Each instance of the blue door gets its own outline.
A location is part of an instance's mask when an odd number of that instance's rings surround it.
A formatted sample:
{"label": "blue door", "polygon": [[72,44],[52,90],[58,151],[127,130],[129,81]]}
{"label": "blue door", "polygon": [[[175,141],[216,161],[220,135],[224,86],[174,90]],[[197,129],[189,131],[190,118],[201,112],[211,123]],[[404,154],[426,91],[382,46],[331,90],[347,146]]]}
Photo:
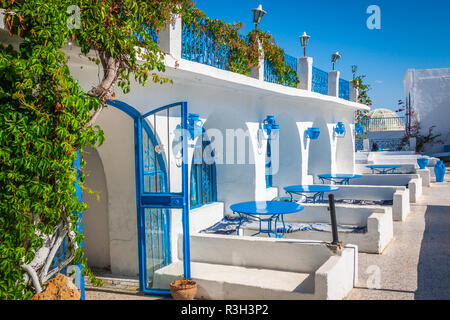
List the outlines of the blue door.
{"label": "blue door", "polygon": [[185,278],[190,278],[189,245],[188,169],[187,165],[188,149],[187,143],[188,137],[185,130],[187,126],[187,103],[176,103],[155,110],[140,116],[135,120],[136,154],[136,168],[138,220],[140,287],[144,293],[155,294],[170,294],[169,285],[172,279],[165,274],[174,271]]}

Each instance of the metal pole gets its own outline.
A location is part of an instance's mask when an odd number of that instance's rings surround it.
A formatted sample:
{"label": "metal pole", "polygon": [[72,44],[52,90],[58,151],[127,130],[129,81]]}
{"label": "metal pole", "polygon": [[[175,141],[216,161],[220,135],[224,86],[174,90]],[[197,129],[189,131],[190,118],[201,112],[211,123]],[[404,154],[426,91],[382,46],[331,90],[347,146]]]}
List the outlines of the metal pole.
{"label": "metal pole", "polygon": [[333,241],[332,244],[333,245],[339,246],[340,244],[338,236],[338,232],[336,215],[335,204],[334,194],[329,194],[329,209],[331,218],[332,230]]}

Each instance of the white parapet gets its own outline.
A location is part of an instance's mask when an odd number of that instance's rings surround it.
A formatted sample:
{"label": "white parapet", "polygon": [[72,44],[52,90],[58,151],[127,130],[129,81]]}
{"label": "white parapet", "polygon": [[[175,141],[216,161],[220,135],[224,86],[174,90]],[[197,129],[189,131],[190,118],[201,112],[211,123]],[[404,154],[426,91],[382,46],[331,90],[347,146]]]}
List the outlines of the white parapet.
{"label": "white parapet", "polygon": [[[354,244],[358,246],[359,252],[381,254],[389,244],[393,238],[393,230],[392,207],[365,206],[345,204],[336,204],[336,216],[338,225],[342,226],[358,228],[366,228],[366,232],[343,232],[341,228],[339,234],[339,240],[346,244]],[[286,215],[285,220],[287,226],[287,230],[293,230],[297,226],[301,226],[311,224],[311,226],[324,224],[331,225],[330,214],[327,204],[301,204],[305,207],[304,210],[296,214]],[[299,231],[289,232],[283,237],[286,239],[317,240],[332,242],[332,232],[326,232],[308,228],[306,231]],[[243,235],[250,235],[256,232],[252,229],[244,229]]]}
{"label": "white parapet", "polygon": [[340,72],[335,70],[328,72],[328,95],[331,96],[335,97],[339,97],[339,84]]}
{"label": "white parapet", "polygon": [[[344,298],[357,283],[358,279],[358,248],[354,245],[346,245],[342,251],[334,252],[327,247],[326,243],[319,241],[286,240],[251,237],[208,235],[192,235],[190,239],[191,277],[198,283],[197,299],[225,300],[339,300]],[[170,281],[178,280],[183,271],[183,266],[181,262],[176,262],[155,272],[155,287],[166,288]],[[182,250],[179,250],[179,258],[182,259]]]}
{"label": "white parapet", "polygon": [[340,191],[333,192],[336,200],[359,200],[376,201],[383,200],[392,201],[392,206],[386,205],[380,205],[380,207],[392,207],[392,215],[394,221],[405,221],[410,212],[410,197],[408,189],[406,187],[396,186],[376,186],[354,185],[348,186],[340,186]]}
{"label": "white parapet", "polygon": [[257,38],[258,47],[261,54],[259,58],[259,61],[258,66],[254,67],[251,68],[250,73],[250,77],[254,78],[261,81],[264,81],[264,75],[265,57],[264,52],[261,41],[258,39]]}
{"label": "white parapet", "polygon": [[309,57],[300,57],[302,58],[298,58],[297,66],[298,74],[299,81],[298,88],[303,90],[312,91],[312,76],[313,58]]}
{"label": "white parapet", "polygon": [[160,47],[163,52],[171,56],[176,60],[180,60],[182,55],[182,21],[181,17],[175,17],[173,22],[167,25],[164,29],[159,32],[158,37],[158,42]]}

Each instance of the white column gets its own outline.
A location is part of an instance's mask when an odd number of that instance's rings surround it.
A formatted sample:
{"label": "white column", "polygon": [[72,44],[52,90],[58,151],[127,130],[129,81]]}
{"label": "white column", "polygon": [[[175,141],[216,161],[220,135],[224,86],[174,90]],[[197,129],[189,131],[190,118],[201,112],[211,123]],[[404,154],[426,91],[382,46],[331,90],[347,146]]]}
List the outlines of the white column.
{"label": "white column", "polygon": [[182,21],[181,17],[176,17],[174,21],[158,33],[158,42],[161,49],[164,53],[171,55],[174,59],[179,60],[181,59],[182,45]]}
{"label": "white column", "polygon": [[303,90],[312,91],[312,76],[313,58],[311,57],[301,57],[303,58],[298,58],[297,66],[298,74],[299,81],[298,88]]}
{"label": "white column", "polygon": [[252,67],[250,71],[250,77],[257,79],[261,81],[264,81],[264,70],[265,60],[264,51],[261,43],[259,39],[257,39],[259,51],[261,52],[261,55],[259,59],[259,63],[257,67]]}
{"label": "white column", "polygon": [[350,97],[350,101],[357,102],[358,102],[359,90],[358,88],[355,88],[352,81],[350,81],[349,83],[350,89],[349,87]]}
{"label": "white column", "polygon": [[4,20],[5,16],[4,15],[5,9],[0,9],[0,29],[6,29],[5,27]]}
{"label": "white column", "polygon": [[339,84],[340,72],[335,70],[333,71],[329,71],[328,74],[328,95],[331,96],[338,97],[339,95]]}

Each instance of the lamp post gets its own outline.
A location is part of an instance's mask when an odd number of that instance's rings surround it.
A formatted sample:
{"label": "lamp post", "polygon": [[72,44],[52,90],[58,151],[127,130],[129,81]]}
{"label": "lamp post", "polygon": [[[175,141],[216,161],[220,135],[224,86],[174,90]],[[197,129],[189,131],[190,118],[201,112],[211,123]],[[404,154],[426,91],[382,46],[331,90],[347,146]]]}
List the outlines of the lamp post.
{"label": "lamp post", "polygon": [[339,52],[335,52],[337,53],[333,53],[332,56],[332,70],[335,70],[335,65],[337,61],[341,58],[341,54],[340,56]]}
{"label": "lamp post", "polygon": [[302,36],[299,37],[301,42],[301,46],[303,47],[304,51],[304,57],[306,57],[306,48],[308,44],[310,37],[310,36],[305,33],[307,32],[304,32]]}
{"label": "lamp post", "polygon": [[355,65],[352,65],[352,69],[353,79],[354,81],[356,77],[357,68],[359,68]]}
{"label": "lamp post", "polygon": [[257,28],[260,23],[262,18],[267,12],[263,10],[261,3],[258,7],[259,8],[252,9],[253,13],[253,22],[255,25],[255,29],[257,29]]}

